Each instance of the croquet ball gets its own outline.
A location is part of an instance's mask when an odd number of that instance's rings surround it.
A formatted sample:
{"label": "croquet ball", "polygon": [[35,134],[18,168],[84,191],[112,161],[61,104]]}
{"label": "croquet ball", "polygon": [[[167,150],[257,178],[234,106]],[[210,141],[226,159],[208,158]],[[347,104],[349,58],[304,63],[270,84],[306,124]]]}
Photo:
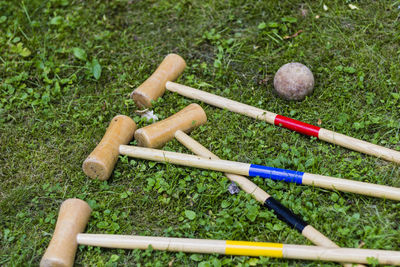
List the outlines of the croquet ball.
{"label": "croquet ball", "polygon": [[288,63],[282,66],[276,73],[274,79],[274,87],[277,94],[283,98],[287,100],[303,100],[306,96],[311,94],[313,90],[314,84],[314,78],[312,73],[309,68],[304,65],[300,63],[295,62],[293,63]]}

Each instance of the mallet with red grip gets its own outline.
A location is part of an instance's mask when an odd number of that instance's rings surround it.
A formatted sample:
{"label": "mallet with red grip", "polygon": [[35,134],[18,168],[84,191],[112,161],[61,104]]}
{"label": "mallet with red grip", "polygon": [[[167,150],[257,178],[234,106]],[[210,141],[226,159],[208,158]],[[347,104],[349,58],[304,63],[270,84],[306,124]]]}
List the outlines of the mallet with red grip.
{"label": "mallet with red grip", "polygon": [[276,125],[307,135],[316,137],[321,140],[345,147],[349,149],[371,155],[400,164],[400,152],[351,137],[332,131],[299,121],[261,109],[235,101],[173,82],[183,71],[186,66],[185,61],[179,55],[173,54],[168,54],[153,74],[142,84],[131,93],[131,96],[139,107],[150,107],[152,101],[163,95],[166,89],[192,99],[199,100],[214,106],[225,109]]}

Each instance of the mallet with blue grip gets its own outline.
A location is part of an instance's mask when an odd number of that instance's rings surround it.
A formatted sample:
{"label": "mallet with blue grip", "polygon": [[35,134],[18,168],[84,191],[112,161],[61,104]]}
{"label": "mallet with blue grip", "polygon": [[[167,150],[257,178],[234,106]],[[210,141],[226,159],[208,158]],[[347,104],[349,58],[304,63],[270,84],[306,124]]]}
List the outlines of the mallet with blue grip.
{"label": "mallet with blue grip", "polygon": [[202,157],[187,154],[171,152],[160,150],[123,145],[129,143],[135,133],[136,125],[133,120],[126,116],[122,115],[114,117],[101,141],[84,162],[82,167],[85,173],[90,177],[105,180],[109,178],[120,154],[150,160],[200,168],[248,176],[258,176],[278,180],[282,180],[299,184],[311,185],[328,189],[354,193],[395,200],[400,200],[400,189],[393,187],[368,183],[301,172],[231,161],[221,160],[213,160]]}
{"label": "mallet with blue grip", "polygon": [[295,183],[301,185],[308,185],[333,190],[348,192],[387,199],[400,200],[400,189],[393,187],[345,179],[302,172],[246,163],[223,160],[215,160],[208,158],[187,154],[134,146],[119,145],[119,154],[126,155],[131,157],[154,161],[163,162],[179,165],[224,172],[254,177],[258,176],[262,178]]}

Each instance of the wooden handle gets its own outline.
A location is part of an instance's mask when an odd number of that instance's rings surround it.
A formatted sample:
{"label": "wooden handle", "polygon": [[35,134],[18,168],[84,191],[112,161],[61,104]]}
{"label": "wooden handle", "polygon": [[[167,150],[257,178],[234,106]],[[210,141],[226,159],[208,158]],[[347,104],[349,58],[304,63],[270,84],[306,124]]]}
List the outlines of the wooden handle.
{"label": "wooden handle", "polygon": [[393,162],[400,164],[400,152],[377,145],[361,140],[328,130],[323,128],[319,130],[318,138],[324,141],[339,145],[355,151],[356,151],[371,155]]}
{"label": "wooden handle", "polygon": [[90,206],[85,201],[78,199],[68,199],[63,202],[60,209],[54,233],[49,245],[41,260],[40,267],[58,266],[62,267],[73,266],[76,251],[78,243],[77,242],[77,235],[84,230],[88,222],[90,216],[91,210]]}
{"label": "wooden handle", "polygon": [[357,263],[368,264],[370,258],[374,258],[378,260],[379,264],[400,265],[400,252],[396,251],[379,250],[367,249],[345,248],[329,248],[317,246],[288,245],[284,245],[283,252],[284,258],[296,259],[311,260],[336,261],[334,262],[352,262]]}
{"label": "wooden handle", "polygon": [[392,187],[388,186],[369,183],[356,181],[352,180],[319,175],[316,174],[304,173],[303,178],[303,184],[308,185],[319,187],[331,190],[335,190],[365,195],[375,197],[400,201],[400,188]]}
{"label": "wooden handle", "polygon": [[400,152],[357,139],[312,125],[273,113],[238,102],[196,89],[169,81],[166,85],[166,89],[192,99],[199,100],[211,105],[244,115],[295,131],[307,135],[316,137],[324,141],[345,147],[349,149],[371,155],[400,164]]}
{"label": "wooden handle", "polygon": [[119,155],[118,150],[120,144],[128,144],[132,138],[137,127],[134,121],[126,115],[118,115],[113,118],[104,136],[100,142],[83,163],[82,168],[86,175],[94,179],[105,180],[109,178],[117,161]]}
{"label": "wooden handle", "polygon": [[77,238],[79,244],[104,247],[109,248],[132,249],[146,249],[150,246],[156,250],[177,252],[200,253],[212,253],[229,255],[250,256],[263,256],[281,258],[326,261],[344,262],[367,263],[369,258],[374,257],[379,261],[379,264],[400,264],[400,252],[396,251],[347,248],[331,248],[314,246],[294,245],[276,243],[221,240],[213,240],[180,238],[159,237],[143,236],[111,235],[83,234],[79,234]]}
{"label": "wooden handle", "polygon": [[165,143],[174,138],[174,134],[177,130],[181,130],[185,132],[190,132],[196,127],[203,124],[208,120],[205,113],[201,106],[197,104],[191,104],[186,107],[180,111],[164,120],[158,122],[137,130],[134,135],[135,139],[138,141],[138,145],[146,147],[157,148],[162,147]]}
{"label": "wooden handle", "polygon": [[149,148],[138,147],[136,146],[121,145],[119,148],[120,155],[126,155],[131,157],[160,162],[167,162],[173,164],[205,169],[225,172],[229,172],[241,175],[247,175],[250,164],[230,161],[222,160],[212,160],[209,158],[205,158],[193,155],[173,152]]}
{"label": "wooden handle", "polygon": [[183,58],[176,54],[168,54],[164,59],[154,73],[142,84],[131,93],[131,97],[139,107],[151,107],[151,101],[155,100],[162,95],[165,91],[165,85],[167,81],[173,81],[182,73],[186,66],[186,64]]}
{"label": "wooden handle", "polygon": [[[265,200],[271,196],[251,181],[245,177],[240,175],[229,173],[225,173],[225,176],[231,181],[237,183],[239,187],[247,193],[253,196],[256,200],[262,204],[264,204]],[[207,149],[198,142],[183,132],[179,130],[175,132],[175,138],[182,144],[194,153],[202,157],[211,159],[215,160],[219,160],[221,159]]]}
{"label": "wooden handle", "polygon": [[219,96],[200,90],[169,81],[166,84],[166,89],[172,92],[175,92],[179,94],[192,99],[199,100],[203,102],[220,108],[229,110],[233,112],[245,115],[256,119],[265,121],[269,123],[273,124],[277,114],[264,110],[245,104],[235,101]]}
{"label": "wooden handle", "polygon": [[131,146],[121,145],[119,149],[120,154],[142,159],[151,160],[161,162],[166,162],[174,164],[231,173],[248,176],[259,176],[266,179],[283,180],[289,182],[294,182],[298,184],[305,184],[330,189],[361,194],[395,200],[400,200],[400,188],[392,187],[361,182],[351,180],[318,175],[281,169],[252,164],[223,160],[213,160],[209,157],[207,158],[181,153],[172,152],[154,149]]}

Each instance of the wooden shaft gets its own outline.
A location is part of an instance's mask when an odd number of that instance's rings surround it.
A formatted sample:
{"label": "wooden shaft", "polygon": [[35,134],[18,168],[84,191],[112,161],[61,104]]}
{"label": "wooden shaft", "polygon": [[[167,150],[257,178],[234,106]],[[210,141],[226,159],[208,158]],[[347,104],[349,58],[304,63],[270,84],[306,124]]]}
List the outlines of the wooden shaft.
{"label": "wooden shaft", "polygon": [[329,248],[313,246],[291,245],[284,245],[283,252],[284,258],[296,259],[313,260],[333,261],[338,262],[353,262],[357,263],[368,264],[368,259],[373,258],[378,259],[379,264],[400,265],[400,252],[396,251],[377,250],[369,249],[343,248]]}
{"label": "wooden shaft", "polygon": [[183,58],[176,54],[168,54],[156,70],[147,80],[131,93],[131,97],[139,107],[151,107],[151,101],[155,100],[162,95],[165,91],[165,85],[167,81],[173,81],[182,73],[186,66],[186,64]]}
{"label": "wooden shaft", "polygon": [[[260,188],[250,180],[243,176],[230,173],[224,173],[227,178],[232,181],[237,183],[239,187],[247,193],[251,195],[258,201],[262,204],[264,204],[265,200],[271,196]],[[221,160],[218,157],[195,140],[182,131],[179,130],[175,132],[175,138],[186,147],[194,153],[202,157],[211,159],[216,160]]]}
{"label": "wooden shaft", "polygon": [[317,175],[317,174],[304,173],[303,178],[303,184],[308,185],[334,190],[359,194],[375,197],[400,201],[400,188],[392,187],[388,186],[369,183],[356,181],[347,179],[336,178],[328,176]]}
{"label": "wooden shaft", "polygon": [[54,233],[47,249],[41,260],[40,265],[42,267],[48,267],[52,266],[63,267],[73,266],[76,250],[78,244],[76,238],[78,233],[83,232],[86,226],[90,216],[91,210],[90,206],[86,202],[79,199],[68,199],[63,202],[60,209]]}
{"label": "wooden shaft", "polygon": [[257,108],[235,101],[193,88],[168,81],[166,84],[166,89],[192,99],[199,100],[211,105],[254,118],[260,120],[265,121],[271,124],[277,125],[296,131],[300,133],[317,137],[322,140],[360,152],[400,164],[400,152],[341,134],[315,126],[307,124]]}
{"label": "wooden shaft", "polygon": [[120,144],[128,144],[132,139],[135,131],[137,127],[134,121],[126,115],[117,115],[112,120],[104,136],[100,142],[83,163],[82,167],[85,174],[91,178],[102,180],[106,180],[109,178],[118,159],[119,154],[118,149]]}
{"label": "wooden shaft", "polygon": [[[250,170],[256,169],[260,167],[270,169],[269,167],[225,160],[212,160],[210,157],[206,158],[187,154],[133,146],[121,145],[119,149],[120,154],[137,158],[186,166],[231,173],[248,176]],[[298,172],[296,172],[297,179],[296,182],[303,181],[299,184],[305,184],[329,189],[340,190],[377,197],[382,197],[387,199],[400,200],[400,188],[396,188],[392,187],[367,183],[344,179]],[[375,187],[378,189],[376,193],[371,189]],[[295,171],[282,170],[285,172],[293,172]],[[258,176],[258,174],[256,175],[252,174],[251,176]],[[290,181],[290,179],[286,179],[285,181]]]}
{"label": "wooden shaft", "polygon": [[[311,225],[307,225],[302,232],[302,235],[313,242],[315,244],[322,247],[339,248],[339,246],[312,226]],[[345,267],[363,267],[364,265],[359,264],[345,263],[347,262],[341,264]],[[352,260],[351,262],[356,263],[354,262],[357,262]]]}
{"label": "wooden shaft", "polygon": [[139,129],[135,132],[134,136],[137,141],[139,146],[154,148],[158,148],[163,146],[167,142],[174,138],[174,134],[177,130],[181,130],[185,132],[190,132],[196,127],[203,124],[208,120],[205,113],[201,106],[195,103],[189,105],[180,111],[173,115],[163,120],[158,122]]}
{"label": "wooden shaft", "polygon": [[206,103],[220,108],[225,109],[257,119],[265,121],[271,124],[274,124],[274,121],[277,114],[264,110],[245,104],[235,101],[219,96],[200,90],[196,89],[176,83],[168,81],[166,84],[166,89],[172,92],[175,92],[179,94],[192,99],[199,100]]}
{"label": "wooden shaft", "polygon": [[160,237],[144,236],[122,235],[97,234],[79,234],[77,237],[77,242],[81,245],[97,246],[110,248],[131,249],[147,249],[150,244],[155,250],[162,250],[179,252],[200,253],[213,253],[224,254],[225,250],[225,241],[221,240],[210,240],[200,239],[178,238]]}
{"label": "wooden shaft", "polygon": [[377,145],[364,141],[351,137],[338,133],[322,128],[319,131],[318,138],[324,141],[339,145],[355,151],[356,151],[371,155],[393,162],[400,164],[400,152]]}
{"label": "wooden shaft", "polygon": [[378,260],[380,264],[400,264],[400,251],[395,251],[347,248],[332,248],[313,246],[293,245],[277,243],[215,240],[179,238],[140,236],[106,235],[90,234],[78,234],[77,238],[77,242],[82,245],[100,246],[101,247],[127,249],[146,249],[151,245],[153,249],[157,250],[177,252],[202,253],[213,253],[230,255],[251,256],[263,256],[294,259],[345,262],[368,263],[368,258],[374,257]]}
{"label": "wooden shaft", "polygon": [[121,155],[125,155],[136,158],[161,162],[165,162],[173,164],[205,169],[225,172],[229,172],[241,175],[248,175],[248,171],[250,164],[230,161],[222,160],[213,160],[193,155],[148,148],[134,146],[122,145],[118,148]]}
{"label": "wooden shaft", "polygon": [[[266,200],[271,197],[270,195],[244,176],[237,175],[229,173],[225,173],[225,176],[231,181],[237,183],[239,187],[247,193],[251,195],[259,202],[264,205]],[[218,160],[221,158],[218,157],[198,142],[183,132],[178,130],[175,134],[175,138],[186,147],[194,153],[200,156],[210,158],[214,160]],[[315,244],[319,246],[332,247],[340,247],[337,245],[327,237],[310,225],[307,225],[300,233]],[[345,267],[351,267],[353,264],[345,264]]]}

